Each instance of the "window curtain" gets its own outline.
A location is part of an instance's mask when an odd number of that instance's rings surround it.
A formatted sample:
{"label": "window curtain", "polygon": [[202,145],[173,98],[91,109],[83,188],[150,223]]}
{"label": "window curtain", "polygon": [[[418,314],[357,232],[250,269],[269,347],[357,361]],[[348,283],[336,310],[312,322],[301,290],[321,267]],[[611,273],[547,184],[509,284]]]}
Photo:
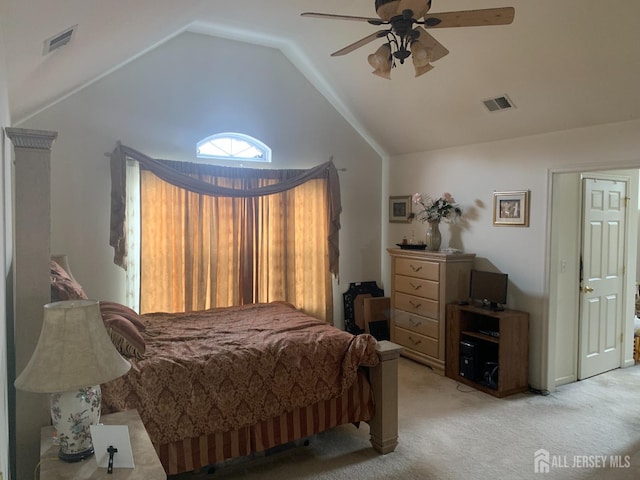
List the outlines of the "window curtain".
{"label": "window curtain", "polygon": [[124,268],[126,272],[126,304],[137,312],[140,312],[140,260],[141,256],[140,247],[140,229],[141,225],[140,214],[140,170],[138,162],[128,159],[126,163],[126,220],[125,224],[126,232],[126,242],[127,254],[123,261],[125,261]]}
{"label": "window curtain", "polygon": [[281,170],[234,168],[156,160],[119,144],[111,155],[112,189],[111,243],[115,250],[114,262],[127,268],[126,157],[138,161],[140,166],[142,226],[141,231],[141,312],[158,310],[179,311],[275,300],[286,300],[314,316],[332,322],[332,299],[331,274],[338,275],[338,243],[340,196],[337,172],[331,161],[308,170]]}

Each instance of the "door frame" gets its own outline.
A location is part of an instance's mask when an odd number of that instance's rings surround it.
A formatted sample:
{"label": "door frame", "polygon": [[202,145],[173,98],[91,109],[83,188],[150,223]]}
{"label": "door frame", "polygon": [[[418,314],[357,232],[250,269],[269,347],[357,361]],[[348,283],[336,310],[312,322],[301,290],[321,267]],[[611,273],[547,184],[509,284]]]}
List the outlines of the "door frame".
{"label": "door frame", "polygon": [[[544,308],[547,319],[543,324],[543,349],[542,356],[543,386],[546,391],[554,391],[557,386],[577,380],[578,318],[579,277],[570,270],[579,262],[579,239],[581,224],[581,175],[586,173],[609,174],[619,177],[628,177],[628,196],[632,199],[630,205],[636,205],[639,191],[640,162],[630,165],[603,165],[586,168],[549,169],[547,187],[547,219],[545,281],[546,302]],[[627,268],[625,282],[625,315],[622,328],[623,338],[620,367],[633,366],[633,326],[634,304],[627,299],[635,297],[636,266],[638,251],[633,246],[638,245],[638,217],[637,209],[629,208],[626,237],[628,247],[625,252]],[[568,270],[566,278],[561,279],[560,266],[565,259]],[[566,302],[566,291],[574,292],[573,302]],[[562,220],[563,214],[570,222]],[[578,218],[577,222],[570,220]]]}

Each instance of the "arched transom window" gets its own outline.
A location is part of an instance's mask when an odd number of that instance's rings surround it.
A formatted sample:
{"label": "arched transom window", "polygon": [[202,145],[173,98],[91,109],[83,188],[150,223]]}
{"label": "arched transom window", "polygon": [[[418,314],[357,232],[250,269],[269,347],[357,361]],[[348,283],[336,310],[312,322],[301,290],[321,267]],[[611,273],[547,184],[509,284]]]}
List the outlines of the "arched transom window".
{"label": "arched transom window", "polygon": [[197,145],[197,158],[209,159],[239,161],[271,162],[271,149],[262,142],[254,138],[244,134],[227,132],[213,135],[201,140]]}

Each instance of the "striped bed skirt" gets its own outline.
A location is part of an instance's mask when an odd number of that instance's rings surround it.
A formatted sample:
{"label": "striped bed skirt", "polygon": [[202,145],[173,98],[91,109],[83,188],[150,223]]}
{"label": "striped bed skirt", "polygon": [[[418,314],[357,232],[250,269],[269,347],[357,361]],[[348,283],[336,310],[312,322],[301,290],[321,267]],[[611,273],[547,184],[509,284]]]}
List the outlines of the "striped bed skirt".
{"label": "striped bed skirt", "polygon": [[185,439],[170,443],[155,446],[161,462],[168,475],[197,470],[228,459],[245,456],[304,438],[340,425],[370,420],[374,412],[374,399],[366,371],[361,368],[358,372],[357,380],[342,396],[288,412],[276,417],[262,421],[255,425],[248,426],[232,431],[212,433],[198,437]]}

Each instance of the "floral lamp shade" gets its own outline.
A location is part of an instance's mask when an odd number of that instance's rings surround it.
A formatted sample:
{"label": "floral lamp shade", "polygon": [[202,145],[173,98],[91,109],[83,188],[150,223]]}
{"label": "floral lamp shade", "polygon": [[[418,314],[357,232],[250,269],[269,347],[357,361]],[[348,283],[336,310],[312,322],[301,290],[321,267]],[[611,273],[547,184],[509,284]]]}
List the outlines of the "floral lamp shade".
{"label": "floral lamp shade", "polygon": [[116,350],[103,323],[98,300],[74,300],[45,304],[43,324],[39,339],[30,361],[15,381],[15,388],[32,392],[50,393],[51,413],[52,421],[61,445],[59,457],[66,461],[79,461],[93,454],[90,432],[90,426],[99,423],[101,402],[100,385],[126,374],[131,366]]}

